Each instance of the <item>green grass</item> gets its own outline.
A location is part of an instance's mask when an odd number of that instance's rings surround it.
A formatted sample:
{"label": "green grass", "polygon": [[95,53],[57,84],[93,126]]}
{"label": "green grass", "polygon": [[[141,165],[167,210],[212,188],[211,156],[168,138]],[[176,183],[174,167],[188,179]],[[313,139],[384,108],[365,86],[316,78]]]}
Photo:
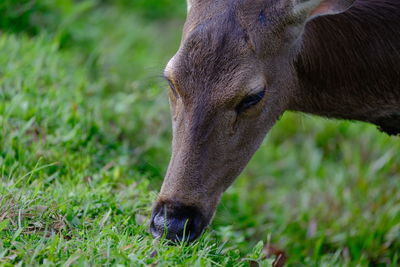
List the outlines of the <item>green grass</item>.
{"label": "green grass", "polygon": [[46,18],[56,18],[53,24],[32,24],[29,18],[23,17],[17,29],[8,27],[10,19],[2,17],[4,31],[0,37],[0,266],[26,265],[112,265],[205,266],[248,266],[251,259],[269,267],[271,259],[264,260],[261,250],[264,244],[269,242],[284,250],[289,255],[288,264],[299,266],[399,266],[400,259],[400,139],[386,136],[368,124],[332,121],[296,114],[286,114],[271,132],[243,174],[224,196],[212,225],[200,240],[189,246],[168,246],[165,241],[154,241],[147,228],[152,202],[156,197],[169,158],[170,132],[168,105],[161,76],[162,68],[178,46],[182,20],[148,20],[163,17],[168,7],[159,6],[157,15],[149,14],[144,1],[132,6],[123,0],[112,6],[105,1],[83,1],[77,6],[66,0],[56,9],[44,0]]}

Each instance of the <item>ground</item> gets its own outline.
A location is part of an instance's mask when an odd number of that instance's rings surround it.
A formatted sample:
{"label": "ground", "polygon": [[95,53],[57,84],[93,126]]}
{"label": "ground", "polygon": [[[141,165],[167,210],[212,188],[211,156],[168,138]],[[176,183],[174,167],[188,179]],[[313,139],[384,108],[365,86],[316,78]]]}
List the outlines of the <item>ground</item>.
{"label": "ground", "polygon": [[[264,259],[262,248],[269,243],[287,252],[288,264],[304,266],[399,266],[400,259],[400,138],[387,136],[366,123],[333,121],[299,114],[287,113],[271,132],[243,174],[225,194],[212,224],[200,240],[190,245],[168,246],[166,242],[153,240],[147,226],[153,201],[156,197],[169,157],[171,133],[165,83],[161,79],[162,68],[178,46],[182,19],[138,11],[121,0],[113,6],[106,1],[82,1],[78,3],[65,0],[57,2],[57,8],[48,1],[31,14],[37,20],[17,21],[2,17],[0,45],[0,266],[26,265],[90,265],[225,266],[248,266],[252,261],[268,267],[274,259]],[[0,4],[0,13],[6,10]]]}

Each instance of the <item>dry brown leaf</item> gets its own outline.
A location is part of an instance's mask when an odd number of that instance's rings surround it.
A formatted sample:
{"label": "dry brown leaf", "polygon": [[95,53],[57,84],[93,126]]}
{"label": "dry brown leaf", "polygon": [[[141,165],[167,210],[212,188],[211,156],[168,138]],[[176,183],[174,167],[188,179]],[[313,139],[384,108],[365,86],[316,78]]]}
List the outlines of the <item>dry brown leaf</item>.
{"label": "dry brown leaf", "polygon": [[273,263],[272,264],[273,267],[280,267],[284,266],[287,260],[287,254],[283,250],[272,244],[267,244],[264,249],[263,251],[265,254],[267,258],[275,257],[275,259]]}

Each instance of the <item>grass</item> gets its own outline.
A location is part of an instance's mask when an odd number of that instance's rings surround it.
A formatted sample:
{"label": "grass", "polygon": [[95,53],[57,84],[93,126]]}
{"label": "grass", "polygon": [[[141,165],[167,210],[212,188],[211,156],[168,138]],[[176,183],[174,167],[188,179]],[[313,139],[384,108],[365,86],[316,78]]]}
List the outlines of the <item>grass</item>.
{"label": "grass", "polygon": [[[65,0],[51,28],[38,24],[33,31],[26,17],[19,28],[3,32],[0,41],[0,266],[26,265],[119,265],[196,266],[248,266],[251,260],[268,267],[273,260],[263,258],[262,246],[270,242],[288,253],[288,264],[299,266],[399,266],[400,259],[400,139],[379,133],[374,126],[358,123],[331,121],[298,114],[286,114],[271,132],[243,174],[224,196],[213,223],[203,238],[189,246],[168,246],[165,241],[153,241],[147,229],[152,202],[156,197],[169,157],[170,127],[167,101],[160,75],[163,67],[178,46],[181,20],[148,20],[156,15],[143,18],[144,11],[137,11],[135,7],[85,1],[75,6]],[[46,6],[49,18],[54,10]]]}

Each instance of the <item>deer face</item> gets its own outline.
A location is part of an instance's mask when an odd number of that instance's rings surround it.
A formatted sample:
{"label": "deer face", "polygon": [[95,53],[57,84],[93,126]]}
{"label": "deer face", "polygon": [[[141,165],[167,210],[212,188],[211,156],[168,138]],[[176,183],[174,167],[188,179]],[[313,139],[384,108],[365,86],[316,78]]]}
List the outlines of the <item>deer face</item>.
{"label": "deer face", "polygon": [[[151,233],[158,238],[167,230],[166,237],[172,240],[194,240],[210,222],[222,194],[241,172],[259,146],[267,132],[287,108],[296,89],[296,76],[290,62],[295,41],[299,36],[306,19],[304,15],[293,15],[296,6],[293,1],[263,0],[226,0],[222,1],[199,0],[191,2],[180,48],[165,68],[165,76],[170,84],[169,94],[172,116],[173,135],[172,155],[165,179],[151,219]],[[306,13],[312,9],[302,7],[301,12]]]}

